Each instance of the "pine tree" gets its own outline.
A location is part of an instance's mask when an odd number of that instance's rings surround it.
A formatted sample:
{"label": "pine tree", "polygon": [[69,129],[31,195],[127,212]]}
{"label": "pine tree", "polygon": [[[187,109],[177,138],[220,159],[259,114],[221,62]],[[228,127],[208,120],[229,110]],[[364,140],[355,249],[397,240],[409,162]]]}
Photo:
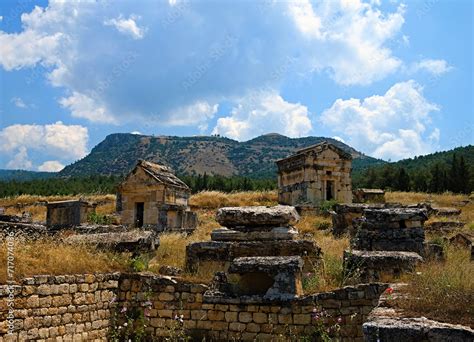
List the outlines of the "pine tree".
{"label": "pine tree", "polygon": [[398,172],[397,186],[398,190],[403,191],[409,191],[410,189],[410,178],[408,174],[403,167],[401,167]]}

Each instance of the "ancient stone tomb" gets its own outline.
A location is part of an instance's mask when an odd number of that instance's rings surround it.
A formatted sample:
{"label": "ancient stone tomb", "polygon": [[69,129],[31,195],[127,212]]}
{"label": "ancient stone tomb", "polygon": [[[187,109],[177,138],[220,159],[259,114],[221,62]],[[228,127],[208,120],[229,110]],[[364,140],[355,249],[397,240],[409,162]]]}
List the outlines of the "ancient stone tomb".
{"label": "ancient stone tomb", "polygon": [[122,224],[135,227],[148,227],[160,231],[168,230],[175,231],[191,231],[195,229],[197,225],[197,215],[188,208],[188,200],[191,192],[188,186],[172,173],[171,169],[167,167],[146,161],[140,160],[135,167],[119,186],[117,196],[117,211],[121,216]]}
{"label": "ancient stone tomb", "polygon": [[344,251],[344,267],[347,274],[364,282],[379,281],[389,278],[398,277],[401,273],[414,271],[417,264],[423,261],[422,256],[427,256],[432,252],[431,248],[437,247],[425,245],[425,237],[423,225],[428,218],[426,210],[422,209],[394,208],[390,209],[366,209],[361,219],[355,219],[358,223],[351,240],[351,251]]}
{"label": "ancient stone tomb", "polygon": [[313,241],[305,240],[295,240],[297,232],[293,225],[299,220],[299,216],[294,207],[286,206],[265,207],[259,206],[255,207],[232,207],[218,209],[216,220],[225,228],[218,228],[211,233],[211,241],[193,243],[187,246],[186,253],[186,266],[192,271],[199,271],[200,267],[207,268],[213,266],[226,271],[234,259],[241,257],[286,256],[301,256],[305,262],[305,268],[312,269],[312,264],[317,263],[320,258],[320,249]]}
{"label": "ancient stone tomb", "polygon": [[95,213],[96,205],[80,200],[66,200],[68,201],[47,202],[47,226],[53,229],[65,228],[79,225],[87,222],[88,215]]}
{"label": "ancient stone tomb", "polygon": [[344,203],[352,203],[352,197],[351,172],[352,164],[352,159],[351,155],[332,144],[325,142],[297,151],[294,155],[276,162],[278,169],[279,203],[290,205],[296,205],[307,204],[318,205],[322,202],[328,200],[334,200]]}

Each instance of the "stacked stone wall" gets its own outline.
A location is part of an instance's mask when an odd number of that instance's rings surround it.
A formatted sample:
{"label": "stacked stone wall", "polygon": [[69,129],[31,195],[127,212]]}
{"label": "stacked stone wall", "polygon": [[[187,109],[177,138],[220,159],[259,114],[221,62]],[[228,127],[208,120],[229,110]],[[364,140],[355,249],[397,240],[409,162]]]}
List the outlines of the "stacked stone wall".
{"label": "stacked stone wall", "polygon": [[343,341],[363,341],[362,323],[367,320],[368,314],[378,303],[378,298],[386,286],[379,284],[365,284],[285,301],[265,301],[257,297],[230,298],[213,296],[208,286],[165,276],[114,273],[108,274],[64,276],[40,276],[24,279],[21,284],[14,287],[14,334],[8,334],[7,318],[9,289],[5,285],[0,288],[1,323],[0,328],[0,341],[48,340],[67,341],[110,340],[112,335],[117,334],[126,326],[128,314],[140,311],[143,315],[143,332],[158,339],[164,336],[183,334],[197,338],[205,337],[209,340],[255,340],[270,340],[278,336],[310,336],[315,330],[314,309],[319,313],[323,310],[331,317],[322,319],[341,325],[337,333]]}
{"label": "stacked stone wall", "polygon": [[[118,293],[119,274],[113,274],[50,276],[38,276],[23,279],[19,285],[0,285],[0,341],[20,341],[37,340],[70,341],[107,340],[108,333],[112,323],[111,316],[115,306],[114,300]],[[12,322],[14,326],[13,333],[9,334],[9,326]],[[14,309],[11,316],[9,311],[10,308]]]}

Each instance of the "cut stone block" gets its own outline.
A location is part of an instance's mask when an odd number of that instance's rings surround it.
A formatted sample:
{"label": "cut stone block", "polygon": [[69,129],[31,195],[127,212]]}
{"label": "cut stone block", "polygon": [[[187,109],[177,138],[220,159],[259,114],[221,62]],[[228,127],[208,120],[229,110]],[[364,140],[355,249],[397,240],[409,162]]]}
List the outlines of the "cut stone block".
{"label": "cut stone block", "polygon": [[292,240],[299,234],[295,229],[288,227],[277,227],[267,231],[254,231],[244,232],[225,228],[217,229],[211,232],[211,239],[214,241],[251,241],[274,240]]}
{"label": "cut stone block", "polygon": [[438,322],[422,317],[419,318],[381,317],[365,323],[363,325],[364,341],[371,342],[383,341],[386,342],[397,342],[401,341],[412,342],[425,341],[429,342],[448,341],[470,342],[474,340],[474,330],[466,326]]}
{"label": "cut stone block", "polygon": [[303,261],[300,257],[293,256],[291,257],[244,257],[235,259],[231,264],[229,268],[229,273],[239,275],[239,279],[237,283],[237,294],[242,295],[263,295],[264,298],[270,298],[274,299],[281,298],[291,298],[302,294],[301,271],[302,271]]}
{"label": "cut stone block", "polygon": [[[427,210],[423,209],[399,208],[391,208],[387,209],[368,209],[364,210],[364,216],[367,221],[382,222],[390,223],[391,222],[416,221],[424,222],[424,221],[428,220],[428,214]],[[401,228],[405,228],[405,226],[400,226]]]}
{"label": "cut stone block", "polygon": [[436,221],[438,222],[433,222],[429,224],[425,227],[426,230],[430,230],[444,232],[449,232],[458,229],[463,228],[465,224],[465,222],[455,221]]}
{"label": "cut stone block", "polygon": [[399,277],[402,273],[414,271],[417,264],[423,261],[423,258],[418,254],[413,252],[393,251],[367,251],[353,250],[344,252],[344,267],[345,273],[353,278],[358,279],[363,282],[367,282],[382,281],[384,276],[392,278]]}
{"label": "cut stone block", "polygon": [[66,243],[77,244],[87,244],[96,246],[97,248],[121,252],[127,251],[135,253],[144,253],[154,251],[159,245],[159,238],[153,231],[134,230],[134,231],[115,233],[84,234],[68,236],[65,240]]}
{"label": "cut stone block", "polygon": [[229,263],[239,257],[276,256],[301,256],[305,261],[305,269],[309,271],[313,271],[313,265],[316,265],[321,258],[321,250],[313,241],[305,240],[266,240],[264,241],[244,241],[240,242],[220,241],[214,241],[198,242],[190,244],[186,247],[186,266],[191,271],[197,271],[201,268],[205,268],[211,264],[220,263],[224,271],[229,267]]}
{"label": "cut stone block", "polygon": [[216,220],[220,225],[237,230],[257,230],[264,227],[287,227],[295,224],[299,221],[300,217],[295,208],[291,206],[287,206],[277,205],[279,206],[267,207],[263,206],[241,207],[228,207],[219,209],[216,216]]}
{"label": "cut stone block", "polygon": [[455,216],[459,216],[461,213],[461,209],[454,208],[450,207],[435,207],[434,209],[433,207],[434,214],[437,216],[442,216],[446,217]]}

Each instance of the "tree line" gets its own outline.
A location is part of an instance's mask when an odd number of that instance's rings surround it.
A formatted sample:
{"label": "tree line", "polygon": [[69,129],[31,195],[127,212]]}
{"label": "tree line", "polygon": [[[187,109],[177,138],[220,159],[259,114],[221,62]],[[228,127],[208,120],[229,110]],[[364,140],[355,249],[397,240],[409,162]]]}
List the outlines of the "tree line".
{"label": "tree line", "polygon": [[[123,180],[122,176],[91,175],[84,177],[71,177],[63,178],[59,177],[44,179],[37,179],[25,181],[0,181],[0,197],[18,196],[24,194],[45,196],[58,195],[97,194],[112,194],[116,192],[118,184]],[[226,192],[237,191],[259,191],[275,189],[277,185],[275,179],[254,179],[236,176],[232,177],[215,176],[205,174],[196,176],[183,176],[179,177],[192,189],[190,190],[194,193],[205,190],[213,190]]]}
{"label": "tree line", "polygon": [[354,181],[354,187],[377,188],[399,191],[414,191],[421,192],[440,193],[448,191],[455,193],[471,193],[474,189],[474,167],[468,165],[463,155],[459,156],[454,153],[450,162],[440,161],[436,161],[427,166],[416,167],[409,170],[402,165],[386,164],[382,166],[370,168],[357,177]]}

